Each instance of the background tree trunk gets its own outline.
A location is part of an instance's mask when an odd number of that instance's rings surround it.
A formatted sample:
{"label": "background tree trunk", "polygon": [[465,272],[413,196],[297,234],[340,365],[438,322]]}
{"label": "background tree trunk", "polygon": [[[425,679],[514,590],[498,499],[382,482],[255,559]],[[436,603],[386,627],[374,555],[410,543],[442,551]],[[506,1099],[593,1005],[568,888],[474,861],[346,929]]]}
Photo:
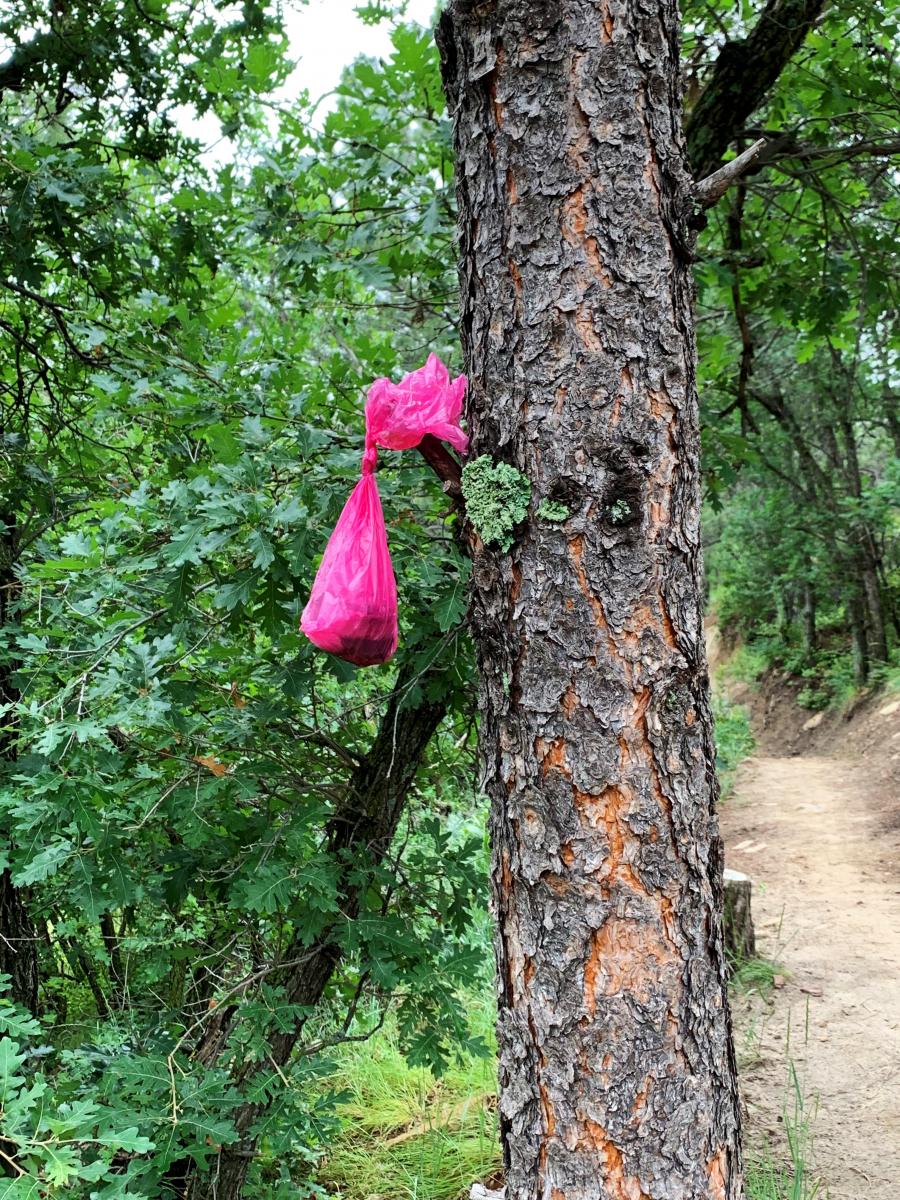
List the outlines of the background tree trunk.
{"label": "background tree trunk", "polygon": [[817,612],[816,593],[814,584],[807,578],[802,583],[803,601],[802,611],[803,615],[803,645],[807,656],[811,656],[817,648]]}
{"label": "background tree trunk", "polygon": [[859,580],[857,559],[851,557],[847,570],[847,587],[845,599],[845,606],[851,637],[854,674],[854,682],[860,687],[866,684],[869,675],[870,663],[870,651],[866,624],[864,595]]}
{"label": "background tree trunk", "polygon": [[[15,887],[9,869],[0,872],[0,973],[10,975],[10,996],[20,1005],[34,1013],[38,1011],[38,945],[37,932],[27,907],[27,891]],[[6,627],[13,622],[13,600],[19,588],[15,570],[18,542],[17,522],[14,513],[0,513],[0,627]],[[14,714],[6,711],[0,718],[0,771],[15,762]],[[8,663],[0,663],[0,706],[12,705],[18,702],[19,694],[12,680],[14,667]]]}
{"label": "background tree trunk", "polygon": [[[447,711],[447,697],[408,703],[408,693],[417,680],[426,692],[430,678],[408,663],[401,669],[370,750],[349,778],[345,798],[329,823],[326,836],[328,856],[341,864],[341,927],[328,929],[309,945],[299,934],[283,954],[287,966],[270,981],[284,988],[287,1003],[312,1010],[320,1002],[343,955],[342,937],[344,926],[357,918],[362,898],[388,853],[415,779],[430,742]],[[232,1114],[241,1141],[223,1148],[201,1173],[186,1161],[174,1164],[167,1176],[171,1190],[192,1200],[240,1200],[258,1142],[252,1128],[265,1111],[266,1104],[246,1102]],[[239,1004],[228,1006],[210,1023],[192,1055],[195,1061],[208,1067],[223,1057]],[[286,1068],[302,1034],[303,1020],[289,1030],[277,1033],[271,1039],[266,1061],[238,1070],[238,1083],[245,1084],[256,1071]]]}
{"label": "background tree trunk", "polygon": [[[697,406],[686,212],[689,183],[683,160],[675,4],[592,0],[507,0],[502,4],[457,1],[445,12],[439,32],[444,80],[454,121],[461,249],[462,340],[468,370],[471,452],[511,463],[532,483],[530,513],[508,555],[483,544],[474,530],[472,624],[480,668],[484,787],[490,796],[498,980],[501,1125],[509,1200],[616,1200],[644,1198],[734,1200],[742,1194],[738,1106],[721,929],[721,853],[714,813],[716,781],[702,625]],[[564,521],[539,515],[545,499],[566,506]]]}

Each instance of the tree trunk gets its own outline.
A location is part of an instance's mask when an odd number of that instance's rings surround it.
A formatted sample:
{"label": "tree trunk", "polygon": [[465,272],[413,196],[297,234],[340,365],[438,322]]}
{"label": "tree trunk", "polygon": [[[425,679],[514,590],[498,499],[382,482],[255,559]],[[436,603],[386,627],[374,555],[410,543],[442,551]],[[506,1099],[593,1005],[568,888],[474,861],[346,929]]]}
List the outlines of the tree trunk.
{"label": "tree trunk", "polygon": [[884,663],[889,660],[886,626],[882,599],[877,570],[868,546],[863,545],[861,555],[861,576],[868,617],[868,638],[871,655],[876,661]]}
{"label": "tree trunk", "polygon": [[815,585],[808,579],[804,579],[802,586],[803,644],[807,656],[811,657],[817,649],[817,609]]}
{"label": "tree trunk", "polygon": [[[742,1193],[738,1103],[721,926],[721,852],[714,811],[717,790],[703,638],[698,467],[699,447],[687,214],[689,181],[683,164],[675,0],[506,0],[501,4],[455,0],[439,26],[443,76],[454,121],[461,250],[461,332],[469,378],[470,459],[483,455],[509,463],[531,481],[530,510],[509,554],[471,535],[474,564],[471,621],[481,680],[483,782],[490,799],[498,978],[500,1111],[508,1200],[737,1199]],[[547,499],[568,516],[547,517]]]}
{"label": "tree trunk", "polygon": [[[283,960],[294,964],[269,981],[284,988],[286,1003],[312,1009],[319,1003],[343,954],[342,930],[357,917],[361,899],[389,851],[412,786],[429,743],[447,710],[446,699],[422,700],[416,705],[405,704],[411,686],[417,681],[427,693],[429,676],[421,677],[410,664],[400,672],[371,749],[349,779],[346,798],[332,818],[327,833],[328,855],[344,866],[339,925],[326,931],[310,946],[299,937],[286,949]],[[257,1141],[252,1128],[265,1110],[265,1104],[246,1103],[232,1117],[240,1135],[240,1142],[223,1148],[201,1176],[187,1163],[175,1163],[168,1176],[170,1186],[190,1200],[241,1200],[247,1172],[255,1154]],[[224,1009],[209,1027],[194,1052],[194,1060],[208,1067],[223,1053],[238,1005]],[[304,1029],[302,1020],[293,1029],[273,1035],[266,1060],[256,1069],[285,1068]],[[240,1082],[248,1083],[246,1072]]]}
{"label": "tree trunk", "polygon": [[[36,1014],[38,1006],[38,945],[37,932],[27,908],[27,892],[15,886],[7,869],[0,872],[0,972],[10,975],[10,995],[19,1005]],[[13,620],[13,601],[19,586],[15,571],[18,538],[16,519],[14,513],[1,513],[0,518],[0,627],[8,626]],[[13,763],[16,755],[13,727],[14,715],[7,711],[0,719],[4,728],[0,730],[0,769]],[[0,663],[0,707],[18,703],[19,695],[12,681],[13,667],[9,662]]]}
{"label": "tree trunk", "polygon": [[845,601],[848,623],[851,635],[854,679],[858,686],[863,686],[868,680],[870,665],[870,657],[864,607],[864,600],[857,573],[858,562],[850,560],[848,567],[849,583]]}
{"label": "tree trunk", "polygon": [[[878,554],[872,533],[864,517],[860,516],[855,523],[854,532],[859,541],[858,557],[859,571],[868,617],[868,648],[870,656],[881,663],[889,659],[884,612],[878,575]],[[862,471],[860,467],[855,430],[847,404],[837,403],[838,419],[845,448],[846,460],[845,472],[851,494],[857,501],[862,501],[864,494]],[[840,364],[840,356],[835,357]]]}

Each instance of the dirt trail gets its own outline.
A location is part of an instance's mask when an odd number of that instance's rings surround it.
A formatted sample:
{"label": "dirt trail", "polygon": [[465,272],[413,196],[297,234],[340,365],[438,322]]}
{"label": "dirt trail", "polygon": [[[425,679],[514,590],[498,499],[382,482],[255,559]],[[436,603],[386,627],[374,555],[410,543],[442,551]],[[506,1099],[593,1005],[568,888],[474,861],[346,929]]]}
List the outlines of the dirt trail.
{"label": "dirt trail", "polygon": [[[728,865],[754,879],[753,904],[759,955],[783,964],[787,979],[767,1003],[739,999],[736,1006],[736,1040],[753,1144],[767,1138],[776,1153],[784,1144],[787,1062],[792,1059],[812,1114],[812,1165],[822,1177],[828,1200],[896,1200],[900,1195],[900,833],[890,815],[894,799],[872,781],[864,760],[806,757],[753,757],[742,768],[733,797],[723,806],[721,818]],[[896,725],[884,722],[887,744]]]}

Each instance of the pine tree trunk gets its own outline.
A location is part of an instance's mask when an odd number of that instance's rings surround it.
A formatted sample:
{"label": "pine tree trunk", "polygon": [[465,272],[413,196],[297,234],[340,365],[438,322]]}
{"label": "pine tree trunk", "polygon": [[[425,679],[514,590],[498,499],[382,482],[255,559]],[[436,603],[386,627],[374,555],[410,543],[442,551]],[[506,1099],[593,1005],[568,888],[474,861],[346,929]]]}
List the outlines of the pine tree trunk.
{"label": "pine tree trunk", "polygon": [[[483,542],[473,529],[472,629],[480,667],[484,788],[490,796],[498,979],[500,1108],[508,1200],[737,1200],[742,1194],[738,1104],[721,931],[721,854],[714,809],[717,789],[703,637],[698,469],[699,446],[688,237],[684,226],[689,184],[683,160],[675,0],[503,0],[455,0],[439,27],[443,74],[454,122],[461,249],[461,331],[469,377],[470,458],[485,455],[513,466],[531,482],[531,505],[509,554]],[[539,507],[547,499],[565,507],[550,518]]]}

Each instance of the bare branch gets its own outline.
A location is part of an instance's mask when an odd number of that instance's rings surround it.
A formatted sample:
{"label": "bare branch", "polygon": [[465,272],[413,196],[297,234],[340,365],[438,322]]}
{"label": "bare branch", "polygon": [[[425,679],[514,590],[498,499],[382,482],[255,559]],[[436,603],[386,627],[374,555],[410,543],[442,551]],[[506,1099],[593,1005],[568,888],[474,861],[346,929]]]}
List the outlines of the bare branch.
{"label": "bare branch", "polygon": [[705,209],[715,204],[725,193],[750,167],[758,157],[767,144],[765,139],[759,139],[750,147],[696,184],[694,188],[694,198],[701,207]]}
{"label": "bare branch", "polygon": [[461,465],[434,435],[426,434],[419,444],[418,448],[423,457],[441,481],[443,489],[459,507],[462,501],[461,480]]}

